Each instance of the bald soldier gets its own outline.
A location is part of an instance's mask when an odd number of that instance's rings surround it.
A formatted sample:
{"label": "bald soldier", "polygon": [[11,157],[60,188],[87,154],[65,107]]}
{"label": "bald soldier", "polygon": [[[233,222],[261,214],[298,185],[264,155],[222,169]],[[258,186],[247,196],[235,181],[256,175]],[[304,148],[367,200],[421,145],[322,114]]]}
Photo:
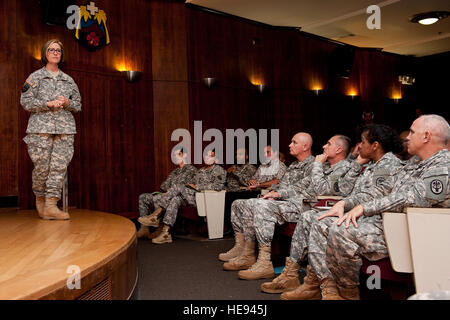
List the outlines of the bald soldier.
{"label": "bald soldier", "polygon": [[[392,153],[401,151],[402,146],[399,137],[391,127],[375,124],[367,127],[361,135],[362,140],[359,157],[371,160],[362,174],[358,177],[350,195],[346,197],[327,211],[318,212],[311,210],[304,212],[297,223],[302,225],[301,231],[291,243],[291,248],[296,246],[296,256],[291,255],[297,264],[307,257],[309,262],[303,284],[292,290],[282,292],[281,299],[293,300],[334,299],[336,295],[336,285],[333,279],[329,277],[329,271],[322,262],[325,255],[327,242],[327,233],[334,221],[332,218],[324,219],[327,215],[337,215],[350,210],[359,204],[389,194],[394,184],[394,175],[404,164]],[[292,278],[293,274],[286,274],[287,278]]]}
{"label": "bald soldier", "polygon": [[[279,183],[271,187],[271,191],[266,195],[269,197],[275,197],[281,200],[292,198],[292,201],[269,201],[265,199],[259,199],[237,200],[233,202],[232,207],[231,219],[233,228],[235,233],[235,246],[227,252],[219,255],[219,259],[223,261],[227,261],[223,266],[225,270],[241,270],[249,268],[256,262],[255,251],[255,242],[256,236],[254,222],[254,215],[263,207],[270,206],[267,210],[280,212],[279,217],[272,220],[273,224],[296,221],[301,211],[304,210],[303,203],[304,198],[312,199],[314,197],[307,194],[300,194],[297,190],[307,190],[311,182],[311,171],[314,158],[311,154],[312,138],[308,133],[300,132],[293,137],[289,146],[291,155],[297,159],[289,167]],[[258,260],[270,261],[270,246],[262,246],[259,247],[259,255]],[[263,272],[265,277],[270,277],[274,275],[273,270],[269,265]],[[295,201],[294,196],[299,196]]]}
{"label": "bald soldier", "polygon": [[406,139],[409,154],[417,156],[419,161],[409,163],[396,174],[395,181],[392,191],[389,195],[368,201],[357,206],[338,219],[337,223],[329,229],[328,242],[325,260],[321,262],[326,264],[337,284],[339,291],[338,299],[359,299],[359,273],[362,262],[361,255],[374,261],[388,256],[382,225],[381,213],[386,211],[395,212],[401,212],[407,207],[450,207],[450,182],[449,178],[450,156],[446,146],[450,138],[450,128],[448,122],[439,115],[424,115],[415,120]]}

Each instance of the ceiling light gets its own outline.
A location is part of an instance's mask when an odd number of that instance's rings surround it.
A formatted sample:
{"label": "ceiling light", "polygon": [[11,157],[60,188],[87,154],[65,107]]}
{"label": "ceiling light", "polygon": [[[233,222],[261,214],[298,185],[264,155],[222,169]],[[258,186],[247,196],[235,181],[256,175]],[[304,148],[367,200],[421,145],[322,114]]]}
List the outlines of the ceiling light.
{"label": "ceiling light", "polygon": [[430,25],[438,21],[439,20],[446,18],[449,14],[449,12],[447,11],[431,11],[433,12],[429,12],[417,14],[410,18],[410,21],[414,23],[419,23],[423,25]]}

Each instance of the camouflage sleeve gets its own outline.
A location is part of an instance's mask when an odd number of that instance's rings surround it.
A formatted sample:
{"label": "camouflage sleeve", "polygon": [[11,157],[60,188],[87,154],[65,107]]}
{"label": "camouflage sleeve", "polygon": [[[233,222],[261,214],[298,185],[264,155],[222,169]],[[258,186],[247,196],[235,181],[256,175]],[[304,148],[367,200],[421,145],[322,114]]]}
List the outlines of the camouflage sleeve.
{"label": "camouflage sleeve", "polygon": [[370,201],[378,197],[382,197],[388,194],[392,189],[394,182],[394,178],[393,171],[397,168],[393,167],[391,168],[385,167],[381,168],[377,168],[374,172],[371,181],[366,181],[364,187],[356,193],[352,193],[351,195],[344,199],[345,205],[344,209],[346,211],[350,210],[359,204]]}
{"label": "camouflage sleeve", "polygon": [[39,89],[39,79],[33,79],[33,75],[30,75],[25,82],[23,86],[20,99],[20,103],[26,111],[35,113],[37,112],[48,111],[51,109],[46,105],[47,101],[39,97],[38,91]]}
{"label": "camouflage sleeve", "polygon": [[450,193],[449,170],[447,166],[430,170],[425,173],[422,178],[409,178],[411,179],[402,190],[381,198],[376,198],[369,202],[363,203],[364,215],[369,216],[389,211],[398,212],[402,212],[405,207],[450,207]]}
{"label": "camouflage sleeve", "polygon": [[281,180],[285,174],[287,170],[287,169],[286,165],[282,162],[280,160],[279,165],[279,169],[276,175],[276,179]]}
{"label": "camouflage sleeve", "polygon": [[279,193],[281,198],[286,199],[290,198],[299,197],[305,199],[314,199],[316,196],[313,186],[312,181],[312,162],[308,167],[304,168],[304,172],[302,177],[295,184],[291,185],[284,183],[280,185],[276,191]]}
{"label": "camouflage sleeve", "polygon": [[312,165],[311,176],[311,185],[315,194],[318,195],[326,194],[330,194],[330,183],[329,178],[325,176],[324,171],[323,165],[321,162],[315,161],[314,161]]}
{"label": "camouflage sleeve", "polygon": [[247,164],[242,172],[238,176],[239,183],[244,186],[248,184],[248,182],[254,175],[256,171],[256,167],[250,164]]}
{"label": "camouflage sleeve", "polygon": [[274,179],[278,179],[279,181],[278,183],[274,184],[271,186],[271,190],[273,190],[279,192],[280,190],[289,189],[291,186],[289,182],[289,174],[288,169],[284,163],[280,162],[279,163],[279,167],[278,171],[276,175],[272,180]]}
{"label": "camouflage sleeve", "polygon": [[[329,179],[330,187],[330,191],[331,195],[344,196],[348,196],[352,191],[357,179],[360,174],[361,170],[361,165],[355,161],[343,160],[340,162],[341,166],[337,170],[330,175]],[[320,195],[320,193],[317,194]]]}
{"label": "camouflage sleeve", "polygon": [[81,111],[81,95],[80,95],[78,87],[72,78],[71,77],[69,82],[72,89],[71,94],[68,98],[69,102],[69,105],[65,106],[64,109],[71,112],[75,113]]}
{"label": "camouflage sleeve", "polygon": [[172,183],[173,177],[175,170],[173,170],[169,175],[162,183],[160,186],[161,190],[166,191],[171,187]]}
{"label": "camouflage sleeve", "polygon": [[216,165],[214,168],[213,175],[213,179],[211,187],[212,190],[218,191],[223,190],[225,189],[226,177],[226,172],[223,167],[219,166],[221,165]]}
{"label": "camouflage sleeve", "polygon": [[261,167],[260,165],[254,174],[251,178],[250,180],[253,180],[260,181],[261,175]]}

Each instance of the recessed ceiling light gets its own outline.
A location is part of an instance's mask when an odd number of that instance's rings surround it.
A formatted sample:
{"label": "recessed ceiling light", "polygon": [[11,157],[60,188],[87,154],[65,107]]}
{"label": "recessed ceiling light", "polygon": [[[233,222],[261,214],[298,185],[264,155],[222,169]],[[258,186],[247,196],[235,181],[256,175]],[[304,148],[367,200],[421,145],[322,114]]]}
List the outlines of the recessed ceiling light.
{"label": "recessed ceiling light", "polygon": [[423,25],[430,25],[435,23],[439,20],[446,18],[449,14],[449,12],[447,11],[431,11],[433,12],[429,12],[417,14],[410,18],[410,21],[414,23],[419,23]]}

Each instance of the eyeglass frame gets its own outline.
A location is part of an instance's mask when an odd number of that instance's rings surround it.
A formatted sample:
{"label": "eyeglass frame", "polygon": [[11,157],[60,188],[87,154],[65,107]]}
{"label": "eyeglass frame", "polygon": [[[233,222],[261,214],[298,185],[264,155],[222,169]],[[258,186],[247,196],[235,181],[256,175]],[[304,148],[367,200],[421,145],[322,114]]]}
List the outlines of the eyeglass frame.
{"label": "eyeglass frame", "polygon": [[48,47],[47,52],[54,54],[61,55],[62,53],[62,49],[49,48]]}

